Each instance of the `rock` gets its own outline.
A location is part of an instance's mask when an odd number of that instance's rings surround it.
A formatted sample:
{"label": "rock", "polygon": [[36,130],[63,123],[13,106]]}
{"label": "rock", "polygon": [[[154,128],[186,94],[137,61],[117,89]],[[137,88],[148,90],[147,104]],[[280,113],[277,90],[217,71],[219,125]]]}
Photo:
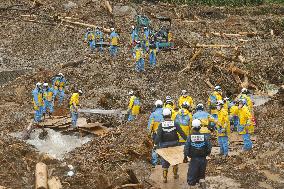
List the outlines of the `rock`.
{"label": "rock", "polygon": [[74,8],[77,8],[77,4],[71,1],[66,2],[68,3],[63,4],[64,9],[68,11]]}
{"label": "rock", "polygon": [[128,6],[114,6],[113,9],[114,16],[129,16],[134,19],[134,18],[137,14],[136,10],[132,7]]}
{"label": "rock", "polygon": [[74,176],[75,173],[72,171],[68,171],[67,176],[71,177]]}
{"label": "rock", "polygon": [[263,147],[267,148],[271,147],[271,143],[269,142],[265,142],[263,145]]}

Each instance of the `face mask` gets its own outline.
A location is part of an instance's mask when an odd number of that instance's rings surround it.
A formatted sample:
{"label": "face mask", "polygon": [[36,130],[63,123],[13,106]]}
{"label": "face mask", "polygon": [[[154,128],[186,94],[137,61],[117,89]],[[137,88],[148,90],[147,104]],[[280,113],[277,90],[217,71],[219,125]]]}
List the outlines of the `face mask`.
{"label": "face mask", "polygon": [[217,108],[216,106],[217,110],[221,110],[221,106],[217,106]]}

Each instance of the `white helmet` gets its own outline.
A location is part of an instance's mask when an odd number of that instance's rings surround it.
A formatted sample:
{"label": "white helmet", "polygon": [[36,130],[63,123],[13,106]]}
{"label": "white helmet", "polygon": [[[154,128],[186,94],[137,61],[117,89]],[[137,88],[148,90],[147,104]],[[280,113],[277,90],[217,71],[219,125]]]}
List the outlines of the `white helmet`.
{"label": "white helmet", "polygon": [[82,90],[78,90],[79,95],[80,94],[83,94]]}
{"label": "white helmet", "polygon": [[156,107],[164,105],[162,104],[164,103],[160,100],[157,100],[155,103],[155,105]]}
{"label": "white helmet", "polygon": [[48,83],[44,83],[43,85],[44,87],[48,87]]}
{"label": "white helmet", "polygon": [[36,83],[36,87],[40,87],[42,84],[43,83],[40,82]]}
{"label": "white helmet", "polygon": [[114,30],[113,26],[112,28],[110,28],[111,31],[115,31]]}
{"label": "white helmet", "polygon": [[225,96],[224,101],[227,101],[231,98],[226,97]]}
{"label": "white helmet", "polygon": [[201,125],[201,121],[198,119],[194,119],[192,122],[192,127],[195,128],[199,128]]}
{"label": "white helmet", "polygon": [[218,85],[216,86],[215,86],[214,90],[217,91],[221,91],[222,90],[220,86]]}
{"label": "white helmet", "polygon": [[135,29],[135,26],[133,25],[130,27],[133,29]]}
{"label": "white helmet", "polygon": [[164,108],[162,113],[164,117],[165,116],[171,116],[172,111],[171,113],[171,109],[167,108]]}
{"label": "white helmet", "polygon": [[167,100],[171,101],[172,100],[171,96],[166,96],[166,101],[169,101]]}
{"label": "white helmet", "polygon": [[185,90],[183,90],[181,91],[182,95],[188,94],[187,93],[187,91]]}
{"label": "white helmet", "polygon": [[242,88],[241,93],[247,93],[248,91],[248,89],[246,88]]}
{"label": "white helmet", "polygon": [[218,100],[217,103],[217,105],[224,105],[224,101],[222,100]]}
{"label": "white helmet", "polygon": [[132,89],[131,91],[129,91],[128,95],[129,93],[129,95],[133,95],[134,93]]}
{"label": "white helmet", "polygon": [[198,103],[200,104],[197,104],[196,109],[199,110],[204,110],[204,105],[202,103]]}
{"label": "white helmet", "polygon": [[64,76],[63,73],[59,73],[58,76],[62,76],[63,77]]}

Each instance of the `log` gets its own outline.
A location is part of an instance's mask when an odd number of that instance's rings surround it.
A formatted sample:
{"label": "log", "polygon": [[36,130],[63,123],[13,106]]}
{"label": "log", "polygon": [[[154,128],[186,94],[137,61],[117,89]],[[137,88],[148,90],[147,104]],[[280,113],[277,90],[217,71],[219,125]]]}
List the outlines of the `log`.
{"label": "log", "polygon": [[190,69],[192,63],[201,53],[203,49],[198,49],[200,50],[196,51],[195,52],[191,58],[190,58],[188,66],[187,66],[182,70],[178,73],[181,73],[186,70],[189,69]]}
{"label": "log", "polygon": [[104,0],[104,5],[107,10],[108,10],[110,14],[113,14],[113,10],[108,0]]}
{"label": "log", "polygon": [[127,170],[126,171],[130,178],[131,179],[129,179],[131,183],[135,184],[139,184],[139,181],[136,176],[134,172],[132,171],[134,170],[129,169]]}
{"label": "log", "polygon": [[141,188],[142,189],[143,187],[143,185],[141,184],[125,184],[119,187],[118,188],[118,189],[129,188],[137,188],[137,189]]}
{"label": "log", "polygon": [[205,82],[211,89],[214,89],[214,85],[208,80],[210,79],[206,79]]}
{"label": "log", "polygon": [[62,189],[63,188],[61,183],[58,177],[52,177],[52,179],[49,179],[48,182],[48,188],[51,189]]}
{"label": "log", "polygon": [[238,46],[234,45],[230,45],[216,44],[201,44],[197,43],[195,47],[198,48],[235,48]]}
{"label": "log", "polygon": [[41,162],[40,162],[36,164],[35,179],[35,189],[48,189],[47,176],[47,168],[46,164],[45,164]]}

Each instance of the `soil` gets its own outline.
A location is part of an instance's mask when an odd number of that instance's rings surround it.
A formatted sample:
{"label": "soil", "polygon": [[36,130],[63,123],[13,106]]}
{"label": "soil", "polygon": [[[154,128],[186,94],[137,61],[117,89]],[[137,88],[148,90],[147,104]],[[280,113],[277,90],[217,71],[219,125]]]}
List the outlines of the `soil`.
{"label": "soil", "polygon": [[[212,89],[204,82],[207,78],[214,85],[221,85],[227,96],[234,97],[240,91],[240,86],[234,78],[231,72],[226,69],[230,63],[248,72],[249,80],[259,89],[249,88],[253,92],[264,93],[272,84],[279,89],[284,82],[283,50],[284,45],[283,26],[283,6],[275,5],[265,5],[253,7],[230,8],[232,7],[181,6],[159,3],[144,2],[140,4],[131,3],[127,1],[112,1],[111,5],[132,7],[139,14],[147,14],[152,20],[152,25],[156,26],[155,16],[168,16],[173,19],[172,30],[178,50],[158,53],[158,66],[152,70],[146,61],[146,73],[135,73],[134,65],[128,45],[121,45],[116,60],[110,57],[107,48],[102,54],[91,53],[82,39],[86,28],[59,22],[53,16],[73,17],[71,20],[102,26],[109,28],[114,25],[119,32],[121,44],[128,44],[129,30],[134,22],[133,14],[118,14],[124,16],[113,16],[102,7],[100,1],[80,0],[75,2],[76,6],[66,9],[66,1],[61,0],[55,1],[48,0],[33,4],[33,1],[8,0],[0,3],[0,7],[6,7],[10,5],[21,4],[18,10],[0,9],[0,83],[1,87],[0,110],[0,185],[9,188],[34,188],[34,169],[37,162],[42,161],[48,165],[50,175],[59,177],[64,188],[95,188],[100,189],[111,188],[134,182],[127,173],[132,169],[145,188],[158,187],[150,181],[151,169],[150,161],[151,143],[146,130],[147,121],[155,100],[162,99],[169,95],[177,99],[182,89],[187,89],[196,102],[206,102],[209,93]],[[105,122],[112,129],[109,134],[103,137],[95,137],[94,140],[74,150],[63,160],[57,160],[37,152],[32,146],[9,135],[13,132],[21,132],[29,123],[32,109],[31,92],[36,82],[50,82],[51,78],[59,72],[64,73],[69,83],[63,108],[57,111],[56,115],[68,115],[68,100],[73,90],[81,87],[84,93],[81,100],[81,106],[87,108],[126,109],[128,101],[127,91],[134,89],[140,91],[142,102],[142,113],[134,123],[121,123],[114,118],[105,116],[103,117],[87,116],[89,121]],[[255,108],[257,123],[256,134],[257,140],[252,151],[248,153],[237,153],[224,160],[216,156],[209,161],[207,175],[212,187],[218,188],[223,184],[215,180],[229,179],[228,183],[237,183],[243,188],[283,188],[284,149],[283,136],[284,101],[283,88],[266,103]],[[191,63],[190,70],[179,72],[189,64],[197,43],[202,44],[222,44],[236,46],[239,48],[205,48],[199,57]],[[244,32],[257,32],[257,35],[249,35],[241,37],[241,41],[234,37],[221,37],[210,35],[211,32],[233,33]],[[244,61],[233,61],[216,56],[217,52],[234,59],[240,55],[244,57]],[[68,165],[74,166],[74,177],[67,176]],[[38,23],[29,21],[33,19],[24,15],[36,14]]]}

